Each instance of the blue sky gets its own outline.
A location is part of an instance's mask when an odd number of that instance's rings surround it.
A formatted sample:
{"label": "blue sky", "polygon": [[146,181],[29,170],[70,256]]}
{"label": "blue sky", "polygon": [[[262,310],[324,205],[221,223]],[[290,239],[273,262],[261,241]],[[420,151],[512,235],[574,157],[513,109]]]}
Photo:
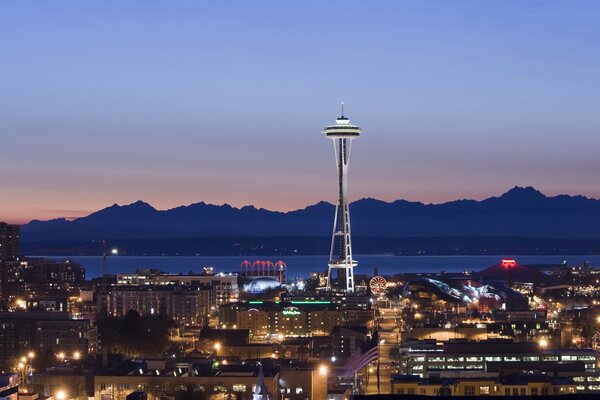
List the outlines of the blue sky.
{"label": "blue sky", "polygon": [[482,198],[500,193],[515,185],[533,185],[548,194],[569,193],[600,197],[599,162],[600,136],[600,2],[591,1],[317,1],[203,2],[105,1],[99,2],[29,1],[4,3],[0,12],[0,167],[1,171],[0,220],[20,222],[33,218],[76,217],[116,202],[126,203],[142,199],[162,209],[199,201],[290,210],[321,200],[335,201],[335,173],[332,147],[319,131],[338,116],[340,100],[345,101],[348,116],[366,132],[353,146],[350,189],[352,198],[369,197],[439,202],[460,198]]}

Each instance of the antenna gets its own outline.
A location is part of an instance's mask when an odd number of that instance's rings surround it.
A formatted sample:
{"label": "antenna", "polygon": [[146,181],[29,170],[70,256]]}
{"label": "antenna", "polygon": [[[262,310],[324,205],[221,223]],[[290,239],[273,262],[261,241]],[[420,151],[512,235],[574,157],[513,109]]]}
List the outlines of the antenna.
{"label": "antenna", "polygon": [[344,117],[344,103],[342,100],[341,105],[341,117]]}

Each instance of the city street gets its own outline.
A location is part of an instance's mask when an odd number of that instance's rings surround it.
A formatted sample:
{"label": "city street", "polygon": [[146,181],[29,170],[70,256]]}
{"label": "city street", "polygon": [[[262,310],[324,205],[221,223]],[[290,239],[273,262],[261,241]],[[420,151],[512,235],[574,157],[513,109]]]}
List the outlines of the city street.
{"label": "city street", "polygon": [[373,363],[373,372],[369,372],[369,381],[367,387],[367,394],[387,394],[391,393],[390,377],[394,370],[391,364],[392,358],[390,355],[391,350],[398,346],[398,334],[395,330],[396,326],[396,319],[398,315],[398,311],[392,308],[380,309],[381,316],[379,338],[380,342],[379,349],[379,375],[380,373],[379,388],[377,387],[376,363]]}

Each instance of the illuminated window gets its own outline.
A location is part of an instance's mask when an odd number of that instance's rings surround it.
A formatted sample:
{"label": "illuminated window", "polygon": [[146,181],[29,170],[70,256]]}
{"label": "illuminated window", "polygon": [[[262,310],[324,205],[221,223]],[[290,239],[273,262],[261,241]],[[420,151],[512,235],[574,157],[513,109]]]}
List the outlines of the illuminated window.
{"label": "illuminated window", "polygon": [[497,362],[502,361],[502,358],[500,357],[485,357],[485,360],[488,361]]}
{"label": "illuminated window", "polygon": [[297,395],[298,394],[302,394],[303,392],[303,388],[301,387],[297,387],[295,391]]}
{"label": "illuminated window", "polygon": [[539,357],[537,356],[524,356],[523,359],[523,361],[539,361]]}
{"label": "illuminated window", "polygon": [[597,358],[594,356],[580,356],[576,359],[581,360],[587,360],[589,361],[594,360]]}
{"label": "illuminated window", "polygon": [[232,386],[234,392],[246,392],[246,385],[240,384],[234,384],[233,387]]}

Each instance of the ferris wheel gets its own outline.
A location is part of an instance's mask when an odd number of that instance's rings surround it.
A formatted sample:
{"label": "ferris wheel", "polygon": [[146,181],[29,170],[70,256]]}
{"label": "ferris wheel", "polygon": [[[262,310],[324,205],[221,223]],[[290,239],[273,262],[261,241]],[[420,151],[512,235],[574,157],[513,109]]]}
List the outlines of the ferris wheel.
{"label": "ferris wheel", "polygon": [[386,280],[381,276],[375,276],[370,280],[369,285],[370,288],[373,294],[379,295],[383,294],[386,288]]}

